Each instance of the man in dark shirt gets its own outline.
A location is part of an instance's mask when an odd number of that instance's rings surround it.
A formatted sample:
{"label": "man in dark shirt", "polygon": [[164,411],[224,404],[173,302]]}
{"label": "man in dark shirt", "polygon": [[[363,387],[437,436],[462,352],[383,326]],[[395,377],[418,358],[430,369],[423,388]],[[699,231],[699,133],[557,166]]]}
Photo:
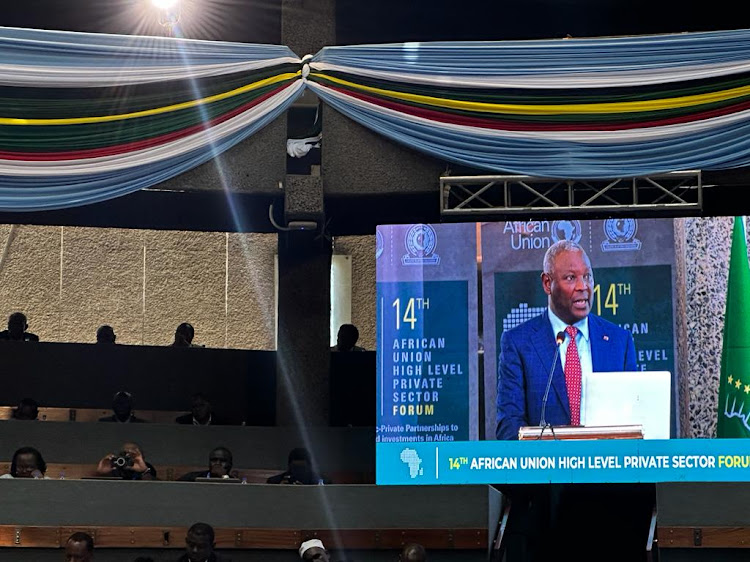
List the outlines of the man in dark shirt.
{"label": "man in dark shirt", "polygon": [[18,405],[13,411],[11,419],[18,420],[30,420],[34,421],[38,419],[38,404],[33,398],[23,398]]}
{"label": "man in dark shirt", "polygon": [[177,481],[183,481],[194,482],[198,477],[215,478],[224,478],[233,477],[232,472],[233,459],[231,451],[224,447],[217,447],[210,452],[208,470],[195,471],[187,473],[180,477]]}
{"label": "man in dark shirt", "polygon": [[133,412],[134,398],[128,391],[118,391],[114,396],[112,405],[113,415],[100,418],[98,421],[103,422],[128,423],[144,423],[146,420],[136,417]]}
{"label": "man in dark shirt", "polygon": [[215,538],[213,528],[208,524],[199,522],[192,525],[189,529],[185,540],[186,544],[186,553],[181,556],[177,562],[231,562],[229,559],[221,556],[215,552]]}
{"label": "man in dark shirt", "polygon": [[187,413],[176,418],[175,422],[179,424],[194,425],[225,425],[224,421],[214,414],[212,404],[208,398],[202,393],[196,393],[192,395],[191,412]]}
{"label": "man in dark shirt", "polygon": [[288,466],[285,472],[269,477],[266,482],[270,484],[298,484],[307,485],[329,483],[314,471],[309,451],[304,448],[296,448],[291,450],[288,456]]}
{"label": "man in dark shirt", "polygon": [[0,340],[21,341],[33,341],[38,342],[40,338],[36,335],[26,331],[28,328],[27,318],[22,312],[16,312],[11,314],[8,320],[8,326],[7,330],[0,331]]}

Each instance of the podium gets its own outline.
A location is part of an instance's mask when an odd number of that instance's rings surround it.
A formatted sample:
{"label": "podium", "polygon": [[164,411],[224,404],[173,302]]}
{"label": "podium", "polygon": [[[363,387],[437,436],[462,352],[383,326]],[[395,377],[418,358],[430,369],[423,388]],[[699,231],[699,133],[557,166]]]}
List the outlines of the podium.
{"label": "podium", "polygon": [[643,425],[635,424],[633,425],[594,426],[524,426],[519,429],[518,441],[543,440],[580,440],[603,439],[644,439]]}
{"label": "podium", "polygon": [[[653,484],[616,484],[604,482],[587,483],[518,485],[501,488],[505,498],[504,520],[508,521],[500,534],[500,541],[505,540],[493,553],[496,561],[505,560],[509,562],[570,557],[575,560],[612,560],[617,553],[617,560],[645,561],[649,527],[652,519],[655,493]],[[524,426],[519,429],[518,441],[550,440],[645,439],[642,424],[627,425],[553,426]]]}

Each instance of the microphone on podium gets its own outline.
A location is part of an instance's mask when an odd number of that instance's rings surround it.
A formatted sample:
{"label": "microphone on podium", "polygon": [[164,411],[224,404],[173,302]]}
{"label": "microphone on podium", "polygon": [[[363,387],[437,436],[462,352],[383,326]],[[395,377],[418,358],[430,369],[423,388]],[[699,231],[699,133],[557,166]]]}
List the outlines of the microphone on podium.
{"label": "microphone on podium", "polygon": [[554,358],[550,370],[545,392],[542,403],[541,413],[539,425],[540,425],[543,433],[545,428],[548,427],[545,417],[546,408],[549,394],[555,369],[560,353],[560,347],[565,338],[564,331],[559,331],[556,336],[556,346]]}

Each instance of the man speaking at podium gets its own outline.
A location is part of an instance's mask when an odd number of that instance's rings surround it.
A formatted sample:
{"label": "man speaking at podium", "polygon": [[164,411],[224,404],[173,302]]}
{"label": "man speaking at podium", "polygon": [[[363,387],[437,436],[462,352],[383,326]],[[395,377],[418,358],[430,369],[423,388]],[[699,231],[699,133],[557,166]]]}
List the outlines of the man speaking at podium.
{"label": "man speaking at podium", "polygon": [[[590,261],[584,249],[578,244],[569,240],[560,240],[548,248],[543,260],[542,287],[548,297],[548,307],[545,312],[503,333],[501,337],[498,371],[496,438],[503,440],[516,440],[520,427],[545,425],[558,426],[581,425],[582,377],[592,372],[636,371],[636,355],[632,334],[610,322],[590,313],[594,287],[594,278]],[[556,352],[559,345],[559,362]]]}

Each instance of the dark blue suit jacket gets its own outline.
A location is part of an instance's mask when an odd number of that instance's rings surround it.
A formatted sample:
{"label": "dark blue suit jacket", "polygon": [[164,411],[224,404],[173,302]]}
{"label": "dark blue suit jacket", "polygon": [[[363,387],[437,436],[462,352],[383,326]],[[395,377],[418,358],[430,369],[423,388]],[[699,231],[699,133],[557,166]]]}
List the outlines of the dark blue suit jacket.
{"label": "dark blue suit jacket", "polygon": [[[506,440],[517,439],[519,427],[539,425],[543,399],[551,366],[555,355],[555,336],[552,331],[547,311],[506,332],[501,336],[497,390],[497,421],[496,438]],[[632,334],[616,325],[590,313],[588,319],[593,372],[636,370],[636,355]],[[570,408],[562,364],[559,357],[556,363],[545,413],[546,422],[553,425],[570,425]]]}

